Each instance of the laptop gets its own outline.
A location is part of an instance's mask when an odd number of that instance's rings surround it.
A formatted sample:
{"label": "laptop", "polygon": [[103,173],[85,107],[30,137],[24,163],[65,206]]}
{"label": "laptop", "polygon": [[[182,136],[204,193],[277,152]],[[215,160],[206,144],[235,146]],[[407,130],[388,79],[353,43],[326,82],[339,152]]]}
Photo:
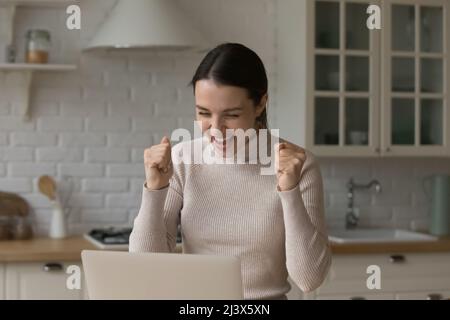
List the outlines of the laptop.
{"label": "laptop", "polygon": [[241,269],[241,263],[239,257],[229,256],[166,253],[134,253],[119,251],[84,250],[81,254],[88,294],[89,299],[112,300],[142,300],[147,299],[156,300],[243,300]]}

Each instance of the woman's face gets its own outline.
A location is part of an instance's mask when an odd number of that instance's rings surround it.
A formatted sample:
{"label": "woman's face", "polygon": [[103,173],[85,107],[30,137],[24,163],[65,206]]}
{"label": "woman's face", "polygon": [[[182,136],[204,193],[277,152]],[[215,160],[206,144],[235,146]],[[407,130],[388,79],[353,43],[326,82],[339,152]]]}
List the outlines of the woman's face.
{"label": "woman's face", "polygon": [[[226,139],[226,129],[241,129],[246,130],[252,128],[256,129],[256,119],[264,110],[267,100],[267,94],[261,100],[260,105],[255,106],[253,102],[248,96],[247,90],[239,87],[216,84],[212,79],[198,80],[195,85],[196,120],[202,122],[201,129],[203,133],[210,129],[216,129],[222,131],[222,138]],[[214,142],[214,132],[211,132],[211,142]],[[226,148],[226,143],[220,144],[222,148]]]}

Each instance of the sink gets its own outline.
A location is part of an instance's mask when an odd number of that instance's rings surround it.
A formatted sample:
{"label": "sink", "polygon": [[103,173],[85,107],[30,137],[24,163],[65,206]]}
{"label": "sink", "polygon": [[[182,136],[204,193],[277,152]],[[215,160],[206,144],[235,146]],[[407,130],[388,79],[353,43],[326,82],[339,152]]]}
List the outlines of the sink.
{"label": "sink", "polygon": [[399,229],[377,228],[357,228],[355,229],[331,229],[329,232],[329,240],[338,243],[368,243],[391,242],[401,242],[436,241],[438,237],[422,233]]}

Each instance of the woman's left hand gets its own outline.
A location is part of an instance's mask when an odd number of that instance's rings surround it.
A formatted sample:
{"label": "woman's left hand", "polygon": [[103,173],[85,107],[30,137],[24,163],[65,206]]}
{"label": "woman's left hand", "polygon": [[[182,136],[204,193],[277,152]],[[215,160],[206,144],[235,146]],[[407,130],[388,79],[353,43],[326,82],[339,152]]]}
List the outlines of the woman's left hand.
{"label": "woman's left hand", "polygon": [[290,190],[297,186],[300,181],[301,173],[303,165],[306,160],[306,155],[304,149],[294,144],[286,142],[278,144],[275,148],[275,166],[277,174],[277,180],[278,184],[277,187],[279,191],[285,191]]}

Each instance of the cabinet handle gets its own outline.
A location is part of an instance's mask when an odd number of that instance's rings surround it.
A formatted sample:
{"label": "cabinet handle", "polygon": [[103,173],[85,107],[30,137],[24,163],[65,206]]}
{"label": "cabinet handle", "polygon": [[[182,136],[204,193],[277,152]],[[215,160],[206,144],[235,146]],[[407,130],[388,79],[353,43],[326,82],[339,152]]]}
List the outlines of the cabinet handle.
{"label": "cabinet handle", "polygon": [[391,150],[390,146],[389,148],[388,146],[386,149],[386,152],[390,152]]}
{"label": "cabinet handle", "polygon": [[360,296],[354,296],[349,298],[351,299],[349,300],[368,300],[364,297]]}
{"label": "cabinet handle", "polygon": [[427,300],[442,300],[443,298],[442,294],[435,293],[431,293],[427,295]]}
{"label": "cabinet handle", "polygon": [[380,153],[380,148],[378,147],[376,147],[375,150],[376,153]]}
{"label": "cabinet handle", "polygon": [[63,270],[63,266],[59,263],[46,263],[43,268],[44,271],[49,272],[61,271]]}
{"label": "cabinet handle", "polygon": [[393,263],[401,263],[405,262],[406,259],[405,258],[403,255],[391,255],[389,259],[390,262]]}

